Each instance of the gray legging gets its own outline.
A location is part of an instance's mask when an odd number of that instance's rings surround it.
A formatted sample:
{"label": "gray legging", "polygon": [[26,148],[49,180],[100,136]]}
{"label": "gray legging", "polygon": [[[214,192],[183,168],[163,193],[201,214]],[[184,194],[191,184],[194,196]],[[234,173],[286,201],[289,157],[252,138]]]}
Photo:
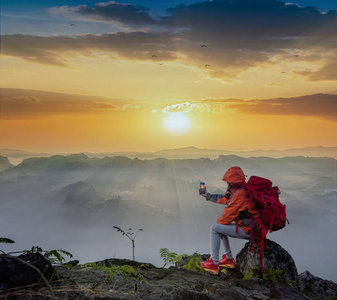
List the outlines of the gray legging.
{"label": "gray legging", "polygon": [[[239,225],[238,228],[238,233],[236,233],[236,224],[232,223],[228,225],[224,225],[216,223],[211,226],[210,234],[211,248],[211,256],[213,263],[217,265],[219,261],[220,239],[220,234],[222,234],[222,239],[224,249],[224,253],[229,260],[233,258],[230,246],[228,237],[237,238],[250,240],[250,234],[245,233]],[[257,238],[253,236],[254,239]]]}

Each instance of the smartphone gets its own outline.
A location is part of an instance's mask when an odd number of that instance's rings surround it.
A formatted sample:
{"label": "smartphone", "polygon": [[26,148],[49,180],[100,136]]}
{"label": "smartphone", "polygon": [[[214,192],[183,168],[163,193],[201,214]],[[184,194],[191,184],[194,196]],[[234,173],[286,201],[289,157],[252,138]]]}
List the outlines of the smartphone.
{"label": "smartphone", "polygon": [[205,194],[206,192],[206,187],[204,182],[200,182],[200,194]]}

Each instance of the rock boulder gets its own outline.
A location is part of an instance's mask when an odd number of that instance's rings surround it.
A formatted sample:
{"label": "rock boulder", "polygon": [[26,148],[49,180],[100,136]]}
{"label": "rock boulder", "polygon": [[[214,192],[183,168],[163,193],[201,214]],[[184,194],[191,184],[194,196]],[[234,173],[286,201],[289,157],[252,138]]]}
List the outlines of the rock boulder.
{"label": "rock boulder", "polygon": [[56,277],[56,273],[49,260],[39,253],[31,253],[29,254],[21,255],[17,257],[6,255],[0,255],[0,299],[3,294],[2,291],[7,291],[5,295],[11,299],[21,299],[16,297],[17,293],[21,294],[23,290],[36,290],[46,286],[45,280],[49,281]]}
{"label": "rock boulder", "polygon": [[[283,275],[285,279],[292,281],[297,285],[298,281],[298,274],[296,265],[293,259],[289,253],[278,244],[272,241],[267,239],[266,241],[262,260],[264,269],[272,268],[273,271],[279,269],[283,270]],[[237,254],[236,259],[237,269],[244,275],[249,272],[249,268],[253,268],[257,265],[260,266],[260,249],[254,241],[253,244],[253,254],[251,251],[250,242],[247,242],[242,250]]]}
{"label": "rock boulder", "polygon": [[327,299],[331,299],[336,300],[337,298],[337,284],[331,281],[325,280],[322,279],[313,275],[308,271],[303,271],[299,276],[299,288],[301,292],[310,297],[319,300]]}

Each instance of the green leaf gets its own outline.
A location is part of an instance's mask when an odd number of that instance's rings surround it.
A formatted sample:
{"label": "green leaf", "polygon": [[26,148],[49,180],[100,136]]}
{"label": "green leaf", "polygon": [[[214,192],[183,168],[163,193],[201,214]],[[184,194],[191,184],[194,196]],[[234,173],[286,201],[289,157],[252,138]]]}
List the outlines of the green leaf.
{"label": "green leaf", "polygon": [[43,252],[42,248],[38,246],[34,246],[30,249],[32,250],[24,250],[23,252],[24,254],[35,253],[39,253]]}
{"label": "green leaf", "polygon": [[[202,260],[201,255],[199,253],[195,252],[194,254],[189,256],[187,264],[182,267],[185,268],[189,270],[197,272],[201,272],[202,271],[198,266]],[[188,256],[185,254],[179,257],[179,259],[181,259],[180,257]]]}
{"label": "green leaf", "polygon": [[[54,261],[54,262],[57,261],[61,263],[62,265],[62,262],[66,259],[56,250],[52,250],[47,252],[44,254],[45,257]],[[55,259],[51,257],[54,256],[55,258]]]}
{"label": "green leaf", "polygon": [[275,274],[277,276],[282,276],[283,272],[283,270],[278,269],[280,270],[275,270],[273,274]]}
{"label": "green leaf", "polygon": [[270,282],[277,283],[284,283],[288,285],[292,285],[292,281],[289,281],[283,278],[283,270],[277,270],[273,271],[272,268],[268,268],[265,274],[262,270],[260,266],[255,266],[254,268],[250,268],[249,267],[248,272],[244,277],[244,279],[256,278],[260,278]]}
{"label": "green leaf", "polygon": [[60,249],[58,249],[57,251],[62,253],[70,257],[71,259],[73,256],[70,252]]}
{"label": "green leaf", "polygon": [[162,248],[159,250],[161,258],[164,260],[164,266],[162,267],[165,267],[167,263],[171,263],[173,264],[179,260],[180,259],[177,253],[171,252],[166,248]]}
{"label": "green leaf", "polygon": [[244,279],[256,278],[256,276],[252,276],[254,275],[250,272],[251,273],[247,273],[243,278]]}
{"label": "green leaf", "polygon": [[160,256],[165,259],[165,257],[166,259],[169,253],[169,250],[166,248],[162,248],[158,251],[160,252]]}
{"label": "green leaf", "polygon": [[16,242],[8,238],[0,238],[0,243],[7,243],[12,244]]}

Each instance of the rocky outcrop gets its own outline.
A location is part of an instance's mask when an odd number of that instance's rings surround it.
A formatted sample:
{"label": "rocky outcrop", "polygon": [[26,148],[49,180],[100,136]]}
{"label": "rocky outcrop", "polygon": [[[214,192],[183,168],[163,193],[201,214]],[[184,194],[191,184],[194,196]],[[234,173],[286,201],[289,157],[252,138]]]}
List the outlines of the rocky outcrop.
{"label": "rocky outcrop", "polygon": [[222,300],[242,299],[253,300],[260,299],[301,300],[307,299],[297,288],[279,284],[272,284],[260,279],[248,280],[243,280],[241,274],[235,270],[229,270],[219,276],[211,275],[207,273],[202,273],[171,267],[167,269],[161,268],[157,268],[150,264],[144,264],[127,260],[109,259],[102,262],[104,265],[123,266],[127,265],[132,266],[138,275],[127,277],[117,273],[112,278],[105,272],[101,269],[91,269],[82,265],[78,265],[70,269],[63,267],[56,267],[57,273],[62,279],[54,289],[57,299],[131,299],[142,299],[146,300],[169,299],[177,299],[188,300],[192,299],[209,300],[224,299]]}
{"label": "rocky outcrop", "polygon": [[[272,299],[283,300],[303,300],[308,299],[295,285],[291,286],[267,282],[261,279],[243,280],[243,274],[237,269],[221,269],[219,276],[212,275],[206,272],[196,272],[181,268],[174,267],[166,268],[158,268],[150,264],[121,259],[107,259],[98,263],[101,267],[93,267],[89,265],[80,265],[75,263],[71,265],[53,266],[41,254],[35,253],[22,256],[18,259],[4,255],[0,255],[0,299],[14,300],[71,299],[75,300],[98,299],[122,299],[126,300],[137,299],[151,300],[164,299],[177,299],[188,300],[192,299],[209,300],[221,299],[226,300],[238,299],[247,300],[268,300]],[[27,263],[35,267],[28,267]],[[310,285],[305,287],[311,289]]]}
{"label": "rocky outcrop", "polygon": [[[283,277],[288,280],[294,282],[296,286],[298,282],[298,274],[296,265],[293,259],[289,253],[278,244],[272,241],[267,239],[264,247],[262,262],[264,269],[272,268],[272,270],[283,270]],[[240,251],[236,257],[237,269],[245,275],[249,272],[249,268],[253,268],[257,265],[260,265],[260,249],[254,241],[253,244],[253,254],[251,251],[250,242],[245,244],[244,248]]]}
{"label": "rocky outcrop", "polygon": [[47,288],[51,291],[51,288],[48,282],[56,280],[57,278],[56,272],[49,261],[42,255],[38,253],[31,253],[29,254],[21,255],[17,257],[6,255],[0,255],[0,298],[4,297],[7,299],[31,299],[19,296],[19,295],[32,294],[36,291]]}
{"label": "rocky outcrop", "polygon": [[299,276],[299,287],[302,293],[313,299],[322,300],[330,299],[335,300],[337,299],[337,284],[331,281],[321,279],[321,278],[313,276],[309,271],[303,271]]}

